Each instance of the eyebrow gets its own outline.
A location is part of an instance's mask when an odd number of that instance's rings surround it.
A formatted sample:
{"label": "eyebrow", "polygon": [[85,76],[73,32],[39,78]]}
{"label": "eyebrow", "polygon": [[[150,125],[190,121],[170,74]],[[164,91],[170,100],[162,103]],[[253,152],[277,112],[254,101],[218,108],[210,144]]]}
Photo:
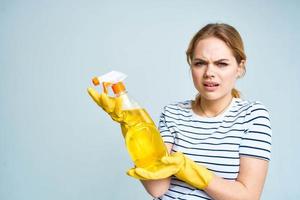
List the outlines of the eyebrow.
{"label": "eyebrow", "polygon": [[[229,59],[221,58],[223,59],[219,59],[215,61],[214,60],[214,64],[216,62],[229,61]],[[205,60],[200,58],[196,58],[192,60],[195,61],[201,61],[208,62]]]}

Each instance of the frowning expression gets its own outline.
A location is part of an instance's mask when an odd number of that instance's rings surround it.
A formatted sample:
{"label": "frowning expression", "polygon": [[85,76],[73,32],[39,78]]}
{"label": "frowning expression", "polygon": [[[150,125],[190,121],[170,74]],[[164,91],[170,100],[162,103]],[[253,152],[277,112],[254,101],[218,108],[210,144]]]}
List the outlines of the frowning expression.
{"label": "frowning expression", "polygon": [[231,96],[231,90],[234,88],[236,80],[243,72],[243,67],[244,61],[238,64],[231,50],[224,41],[214,37],[209,37],[198,42],[193,53],[193,58],[191,64],[191,69],[193,80],[195,87],[200,93],[203,98],[210,100],[214,100],[219,99],[225,97]]}

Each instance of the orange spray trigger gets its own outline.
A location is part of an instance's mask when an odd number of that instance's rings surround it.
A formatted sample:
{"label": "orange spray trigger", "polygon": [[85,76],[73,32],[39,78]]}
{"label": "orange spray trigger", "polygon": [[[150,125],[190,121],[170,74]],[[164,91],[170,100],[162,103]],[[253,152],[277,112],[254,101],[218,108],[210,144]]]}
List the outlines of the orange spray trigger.
{"label": "orange spray trigger", "polygon": [[100,83],[97,77],[94,77],[92,80],[93,84],[96,86],[100,84]]}

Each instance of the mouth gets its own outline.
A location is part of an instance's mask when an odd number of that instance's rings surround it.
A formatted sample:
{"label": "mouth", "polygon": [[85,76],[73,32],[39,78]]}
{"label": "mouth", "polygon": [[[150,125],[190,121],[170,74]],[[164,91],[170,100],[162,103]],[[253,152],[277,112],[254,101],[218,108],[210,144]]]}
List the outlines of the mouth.
{"label": "mouth", "polygon": [[204,82],[203,85],[204,85],[204,89],[209,92],[212,92],[216,90],[220,84],[216,83],[217,82]]}
{"label": "mouth", "polygon": [[217,83],[204,83],[204,86],[207,87],[215,87],[220,85]]}

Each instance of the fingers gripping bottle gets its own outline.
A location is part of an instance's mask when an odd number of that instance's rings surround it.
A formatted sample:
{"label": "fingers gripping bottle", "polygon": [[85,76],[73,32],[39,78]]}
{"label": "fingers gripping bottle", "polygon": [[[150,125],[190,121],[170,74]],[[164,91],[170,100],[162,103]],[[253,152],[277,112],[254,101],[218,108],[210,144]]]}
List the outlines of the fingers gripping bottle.
{"label": "fingers gripping bottle", "polygon": [[119,72],[113,71],[102,76],[93,79],[94,86],[102,83],[104,92],[107,93],[107,87],[111,86],[116,98],[121,98],[122,105],[121,110],[124,121],[125,122],[121,122],[121,128],[125,141],[126,147],[131,158],[134,163],[137,167],[144,167],[149,166],[167,154],[167,150],[158,130],[150,116],[145,109],[140,107],[128,94],[122,81],[126,78],[126,75]]}

